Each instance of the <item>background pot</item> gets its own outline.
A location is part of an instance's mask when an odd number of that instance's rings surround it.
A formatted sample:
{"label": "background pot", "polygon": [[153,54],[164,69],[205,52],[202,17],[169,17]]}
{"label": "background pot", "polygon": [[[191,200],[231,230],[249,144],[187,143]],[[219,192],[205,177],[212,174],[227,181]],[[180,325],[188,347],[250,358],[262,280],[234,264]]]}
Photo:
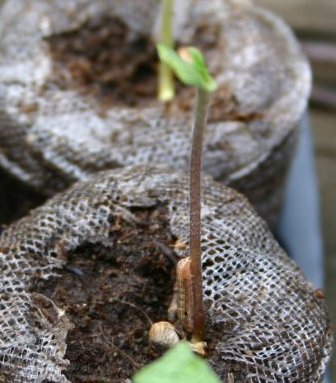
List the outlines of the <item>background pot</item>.
{"label": "background pot", "polygon": [[[114,101],[107,103],[94,92],[82,89],[74,79],[84,68],[92,68],[89,59],[69,69],[65,61],[57,61],[59,42],[88,29],[99,30],[100,26],[119,22],[125,29],[125,34],[118,41],[118,47],[143,44],[152,63],[155,57],[150,42],[156,35],[159,10],[158,1],[148,0],[140,2],[108,0],[92,2],[87,0],[63,1],[38,0],[31,2],[5,2],[0,15],[1,54],[0,61],[0,163],[2,167],[43,194],[50,195],[77,180],[85,180],[95,171],[143,163],[163,163],[179,169],[187,167],[189,151],[190,103],[193,96],[184,89],[179,90],[180,97],[167,109],[150,96],[140,96],[140,103],[136,107]],[[177,2],[175,31],[177,44],[192,44],[201,47],[220,88],[214,98],[205,145],[204,170],[216,179],[234,187],[245,193],[258,211],[271,225],[275,222],[281,202],[283,185],[296,140],[296,126],[305,108],[310,88],[310,70],[291,31],[283,22],[269,12],[245,2],[217,0],[210,2],[184,0]],[[129,92],[135,92],[134,82],[129,81]],[[111,82],[109,92],[120,88]],[[54,74],[61,71],[64,82]],[[107,74],[112,73],[113,67],[105,69]]]}

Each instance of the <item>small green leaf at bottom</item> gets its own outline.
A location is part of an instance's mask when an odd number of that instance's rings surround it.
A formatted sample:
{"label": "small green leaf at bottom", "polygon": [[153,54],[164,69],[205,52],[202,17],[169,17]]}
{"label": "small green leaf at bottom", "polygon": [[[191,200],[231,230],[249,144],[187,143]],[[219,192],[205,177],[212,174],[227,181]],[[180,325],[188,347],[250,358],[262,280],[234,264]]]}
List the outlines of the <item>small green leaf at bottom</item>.
{"label": "small green leaf at bottom", "polygon": [[219,379],[204,360],[193,354],[189,346],[185,342],[181,342],[170,350],[159,359],[151,363],[139,371],[134,377],[132,381],[135,383],[214,383],[220,383]]}

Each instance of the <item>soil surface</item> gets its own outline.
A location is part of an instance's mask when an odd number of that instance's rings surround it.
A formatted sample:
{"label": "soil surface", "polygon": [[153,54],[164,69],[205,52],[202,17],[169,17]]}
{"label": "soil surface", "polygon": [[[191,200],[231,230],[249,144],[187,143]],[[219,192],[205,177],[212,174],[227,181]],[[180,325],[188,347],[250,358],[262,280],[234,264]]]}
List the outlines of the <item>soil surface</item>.
{"label": "soil surface", "polygon": [[[128,28],[120,19],[108,17],[94,22],[89,22],[78,30],[60,34],[48,38],[49,48],[54,65],[54,75],[50,81],[63,90],[75,89],[79,94],[97,98],[103,113],[106,108],[115,107],[134,107],[141,108],[157,102],[157,84],[158,58],[154,42],[147,36],[139,36],[130,40]],[[238,104],[227,87],[221,86],[214,96],[209,116],[209,122],[233,120],[246,122],[258,119],[263,115],[259,113],[240,114]],[[183,85],[176,79],[175,83],[176,97],[173,102],[167,105],[167,112],[174,114],[179,111],[186,112],[191,112],[194,104],[194,90]],[[218,43],[219,33],[218,27],[210,26],[202,26],[197,29],[193,38],[193,45],[199,48],[206,55],[207,51],[215,49]],[[219,55],[223,53],[218,51]]]}
{"label": "soil surface", "polygon": [[111,106],[141,106],[156,98],[156,75],[157,57],[154,43],[142,35],[130,40],[127,26],[120,19],[108,17],[96,23],[87,23],[78,30],[54,36],[48,39],[50,52],[54,62],[54,80],[61,89],[75,88],[80,93],[97,97],[101,103]]}
{"label": "soil surface", "polygon": [[175,264],[177,259],[172,249],[175,241],[171,235],[165,219],[165,209],[160,208],[152,211],[134,211],[139,221],[144,223],[135,236],[135,230],[120,219],[111,225],[111,247],[88,244],[79,247],[74,253],[65,255],[66,265],[58,278],[53,278],[47,281],[38,280],[33,290],[49,297],[60,307],[64,309],[74,327],[68,334],[66,358],[70,360],[70,366],[66,373],[67,378],[73,383],[86,382],[123,382],[140,368],[164,352],[156,347],[151,347],[148,342],[148,332],[152,322],[167,319],[167,311],[172,295],[175,276]]}
{"label": "soil surface", "polygon": [[[152,210],[138,210],[132,211],[143,225],[135,231],[134,227],[119,219],[111,224],[111,247],[91,244],[82,245],[72,254],[64,254],[66,264],[60,273],[60,277],[47,280],[36,280],[33,290],[46,296],[54,301],[57,306],[65,310],[66,314],[74,326],[68,333],[66,358],[70,361],[70,366],[65,374],[72,383],[118,383],[125,382],[139,369],[161,355],[165,350],[148,342],[148,332],[152,322],[167,320],[167,311],[172,298],[177,257],[173,249],[176,239],[170,233],[166,218],[167,214],[165,208],[159,207]],[[208,352],[212,365],[226,383],[227,367],[221,360],[215,349],[218,340],[223,339],[225,330],[222,325],[216,328],[207,323],[207,332]],[[231,371],[236,368],[230,365]]]}

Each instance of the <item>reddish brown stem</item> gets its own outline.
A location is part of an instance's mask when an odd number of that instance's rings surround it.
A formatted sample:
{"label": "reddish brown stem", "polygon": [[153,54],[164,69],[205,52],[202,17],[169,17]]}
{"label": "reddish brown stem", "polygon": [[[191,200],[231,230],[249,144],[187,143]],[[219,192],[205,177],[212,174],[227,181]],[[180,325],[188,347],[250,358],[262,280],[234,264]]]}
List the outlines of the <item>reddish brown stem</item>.
{"label": "reddish brown stem", "polygon": [[192,144],[190,162],[190,250],[189,254],[191,262],[191,271],[193,283],[194,303],[194,325],[192,337],[194,341],[198,342],[204,340],[205,330],[204,308],[203,299],[201,243],[201,175],[202,155],[203,135],[206,124],[207,113],[209,102],[209,93],[201,89],[197,89],[197,97],[195,115],[193,125]]}

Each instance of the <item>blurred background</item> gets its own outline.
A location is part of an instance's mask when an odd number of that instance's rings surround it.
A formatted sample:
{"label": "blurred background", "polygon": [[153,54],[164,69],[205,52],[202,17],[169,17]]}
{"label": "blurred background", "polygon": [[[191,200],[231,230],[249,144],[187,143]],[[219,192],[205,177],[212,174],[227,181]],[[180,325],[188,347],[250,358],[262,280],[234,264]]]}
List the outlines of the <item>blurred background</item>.
{"label": "blurred background", "polygon": [[[314,86],[309,109],[314,139],[315,164],[316,168],[320,194],[323,243],[325,258],[325,273],[326,279],[325,286],[327,302],[335,329],[336,320],[336,0],[256,0],[255,2],[280,14],[294,29],[302,44],[304,49],[312,64],[314,79]],[[334,351],[331,367],[332,382],[336,382],[336,359]]]}

